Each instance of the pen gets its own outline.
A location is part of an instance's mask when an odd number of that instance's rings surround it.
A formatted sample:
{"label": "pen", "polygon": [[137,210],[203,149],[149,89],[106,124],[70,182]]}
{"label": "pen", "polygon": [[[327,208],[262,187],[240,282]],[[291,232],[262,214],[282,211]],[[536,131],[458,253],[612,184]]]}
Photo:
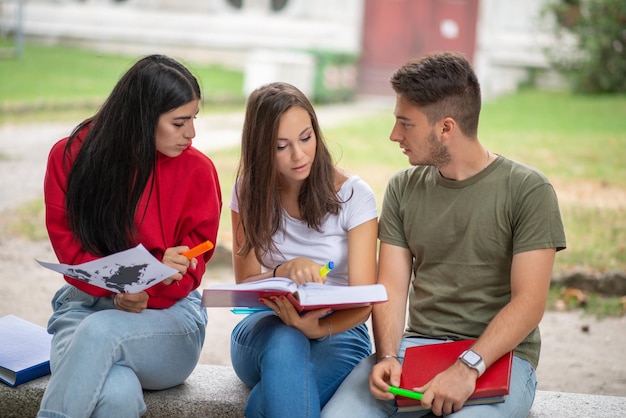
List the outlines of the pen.
{"label": "pen", "polygon": [[190,259],[194,258],[210,250],[214,247],[214,244],[210,241],[206,241],[188,250],[181,255],[183,255],[187,258]]}
{"label": "pen", "polygon": [[389,388],[389,392],[393,394],[402,396],[418,400],[422,400],[421,399],[423,395],[422,393],[400,388],[394,386],[390,386]]}
{"label": "pen", "polygon": [[327,275],[334,267],[334,262],[332,261],[328,261],[320,270],[320,276],[323,277]]}
{"label": "pen", "polygon": [[262,311],[267,311],[272,309],[268,307],[248,307],[246,308],[235,308],[231,309],[231,312],[235,314],[249,314]]}

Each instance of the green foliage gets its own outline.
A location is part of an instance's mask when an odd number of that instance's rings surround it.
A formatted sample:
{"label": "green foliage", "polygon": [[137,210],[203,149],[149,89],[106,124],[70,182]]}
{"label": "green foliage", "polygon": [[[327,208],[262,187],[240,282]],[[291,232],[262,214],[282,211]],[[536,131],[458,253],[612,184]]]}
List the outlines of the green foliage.
{"label": "green foliage", "polygon": [[555,18],[555,33],[558,43],[549,49],[548,54],[555,68],[559,70],[571,81],[574,91],[588,93],[626,93],[626,0],[552,0],[547,6],[544,13]]}

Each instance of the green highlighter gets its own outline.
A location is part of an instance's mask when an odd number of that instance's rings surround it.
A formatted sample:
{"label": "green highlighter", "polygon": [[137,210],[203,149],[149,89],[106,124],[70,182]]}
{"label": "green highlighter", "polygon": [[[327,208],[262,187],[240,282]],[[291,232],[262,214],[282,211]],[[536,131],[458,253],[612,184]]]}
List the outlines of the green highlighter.
{"label": "green highlighter", "polygon": [[421,400],[423,395],[422,393],[418,392],[393,386],[389,386],[389,392],[396,395],[400,395],[409,398],[419,400]]}

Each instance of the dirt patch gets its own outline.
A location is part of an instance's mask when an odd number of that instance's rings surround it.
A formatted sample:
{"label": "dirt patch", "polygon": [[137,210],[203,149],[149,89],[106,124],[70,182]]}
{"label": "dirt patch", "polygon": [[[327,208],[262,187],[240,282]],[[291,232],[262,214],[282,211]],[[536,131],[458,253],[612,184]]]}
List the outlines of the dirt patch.
{"label": "dirt patch", "polygon": [[586,181],[567,182],[558,180],[554,181],[551,180],[558,197],[561,206],[570,205],[576,205],[586,207],[596,207],[596,208],[617,210],[626,208],[626,188],[598,181]]}

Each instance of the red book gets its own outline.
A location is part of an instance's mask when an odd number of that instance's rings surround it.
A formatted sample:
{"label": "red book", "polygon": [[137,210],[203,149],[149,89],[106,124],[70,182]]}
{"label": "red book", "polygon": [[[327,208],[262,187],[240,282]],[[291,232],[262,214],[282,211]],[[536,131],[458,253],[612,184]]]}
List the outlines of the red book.
{"label": "red book", "polygon": [[238,284],[211,286],[203,290],[202,306],[209,307],[265,307],[258,298],[268,298],[272,296],[287,296],[299,312],[328,307],[337,310],[369,305],[373,303],[387,301],[387,294],[385,288],[382,284],[351,286],[340,286],[326,285],[319,283],[305,283],[299,286],[287,278],[275,277],[273,278]]}
{"label": "red book", "polygon": [[[475,340],[462,340],[451,342],[446,342],[428,345],[410,347],[406,350],[403,365],[400,387],[411,390],[416,387],[420,387],[427,383],[438,374],[452,365],[463,352],[472,346]],[[513,352],[511,351],[492,364],[476,382],[476,389],[464,405],[494,403],[504,401],[504,396],[509,394]],[[415,411],[424,409],[418,400],[397,396],[396,400],[399,412]]]}

